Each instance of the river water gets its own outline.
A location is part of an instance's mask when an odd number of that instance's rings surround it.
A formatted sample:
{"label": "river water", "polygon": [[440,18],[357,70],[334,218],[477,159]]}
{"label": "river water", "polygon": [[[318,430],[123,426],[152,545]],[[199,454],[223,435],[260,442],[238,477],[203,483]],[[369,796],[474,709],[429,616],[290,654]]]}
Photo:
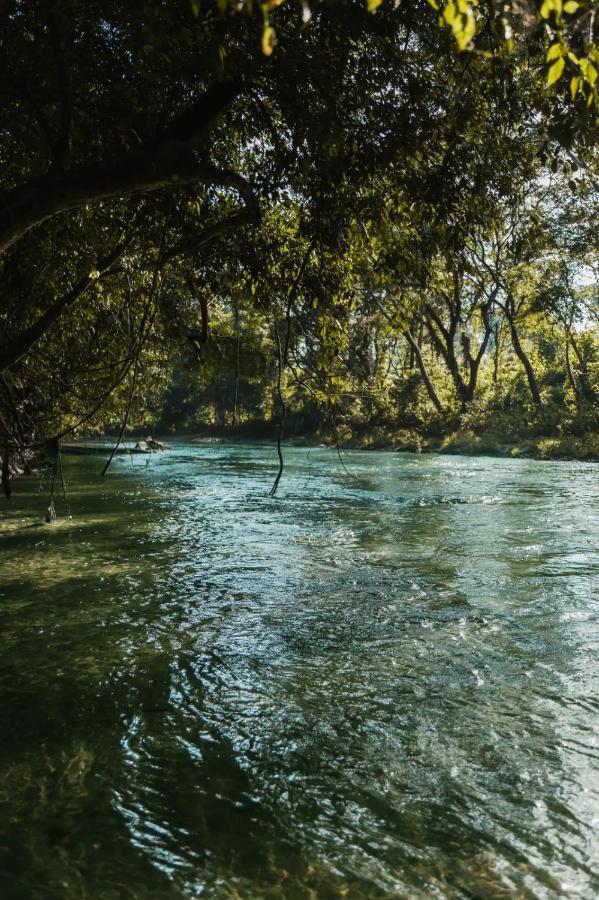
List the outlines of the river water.
{"label": "river water", "polygon": [[162,455],[116,459],[106,479],[98,479],[99,458],[64,458],[72,522],[58,499],[56,525],[41,524],[48,503],[49,475],[19,479],[0,512],[0,897],[4,900],[177,900],[196,897],[235,898],[538,898],[599,896],[599,479],[594,464],[384,453],[337,454],[328,449],[286,449],[286,471],[277,498],[267,497],[277,465],[272,446],[178,444]]}

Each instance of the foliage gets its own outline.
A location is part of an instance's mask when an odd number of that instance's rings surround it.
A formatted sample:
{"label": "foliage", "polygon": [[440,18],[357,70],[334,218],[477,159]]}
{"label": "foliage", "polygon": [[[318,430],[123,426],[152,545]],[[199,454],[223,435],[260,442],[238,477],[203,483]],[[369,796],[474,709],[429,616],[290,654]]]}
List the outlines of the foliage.
{"label": "foliage", "polygon": [[[354,0],[296,8],[290,2],[213,6],[180,1],[136,4],[33,0],[29,4],[4,3],[0,209],[0,272],[4,301],[0,317],[0,436],[5,456],[59,434],[116,424],[126,411],[131,426],[162,417],[165,392],[186,410],[191,402],[221,423],[250,415],[250,404],[267,420],[286,402],[304,424],[324,413],[335,431],[347,420],[365,426],[392,416],[401,397],[418,428],[453,419],[507,373],[524,371],[536,407],[545,403],[547,369],[567,354],[565,395],[579,410],[596,396],[595,337],[587,326],[596,301],[576,273],[597,265],[589,212],[594,201],[596,60],[591,7],[555,4],[444,3],[438,14],[428,2],[370,3]],[[561,350],[547,363],[534,336],[550,328],[561,334]],[[579,79],[576,90],[564,89],[555,65]],[[557,200],[570,190],[580,202],[557,208]]]}

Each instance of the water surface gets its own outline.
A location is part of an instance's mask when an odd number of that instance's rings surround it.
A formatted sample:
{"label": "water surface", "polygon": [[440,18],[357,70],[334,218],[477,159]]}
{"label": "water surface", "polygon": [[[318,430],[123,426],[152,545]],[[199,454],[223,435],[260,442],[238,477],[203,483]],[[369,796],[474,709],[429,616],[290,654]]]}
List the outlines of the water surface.
{"label": "water surface", "polygon": [[597,630],[599,557],[598,469],[591,464],[358,452],[344,455],[346,471],[333,450],[288,449],[279,497],[267,497],[277,464],[272,446],[175,444],[169,454],[115,459],[107,479],[97,478],[102,461],[92,457],[64,458],[72,522],[57,499],[58,524],[41,524],[48,501],[50,475],[20,479],[0,514],[0,896],[5,900],[183,900],[200,896],[220,898],[410,898],[595,897],[599,895],[599,667]]}

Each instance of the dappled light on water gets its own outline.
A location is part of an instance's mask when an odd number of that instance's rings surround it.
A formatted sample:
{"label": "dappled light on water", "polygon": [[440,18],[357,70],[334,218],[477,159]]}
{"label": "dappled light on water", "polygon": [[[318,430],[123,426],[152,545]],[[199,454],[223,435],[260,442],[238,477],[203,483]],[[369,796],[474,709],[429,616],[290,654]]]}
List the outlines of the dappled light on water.
{"label": "dappled light on water", "polygon": [[116,459],[107,480],[97,478],[97,463],[84,457],[65,460],[73,520],[40,525],[48,501],[35,477],[16,481],[13,499],[2,512],[3,559],[0,604],[0,880],[0,896],[57,898],[318,897],[593,897],[599,892],[598,662],[597,655],[599,489],[594,465],[383,453],[346,454],[347,475],[333,451],[289,449],[278,497],[267,497],[276,463],[272,447],[178,444],[146,465]]}

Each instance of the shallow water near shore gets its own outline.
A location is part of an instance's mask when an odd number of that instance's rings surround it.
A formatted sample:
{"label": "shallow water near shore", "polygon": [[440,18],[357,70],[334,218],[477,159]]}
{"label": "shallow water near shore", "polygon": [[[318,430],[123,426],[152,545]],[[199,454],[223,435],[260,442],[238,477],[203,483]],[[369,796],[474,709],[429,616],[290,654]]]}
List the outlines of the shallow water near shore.
{"label": "shallow water near shore", "polygon": [[64,457],[71,522],[59,497],[57,525],[44,525],[50,477],[16,479],[13,498],[0,509],[0,894],[4,900],[306,897],[592,898],[599,895],[599,479],[594,464],[371,452],[344,454],[344,468],[334,450],[288,448],[279,495],[268,498],[277,462],[272,446],[176,443],[163,455],[115,459],[105,480],[98,477],[101,459]]}

